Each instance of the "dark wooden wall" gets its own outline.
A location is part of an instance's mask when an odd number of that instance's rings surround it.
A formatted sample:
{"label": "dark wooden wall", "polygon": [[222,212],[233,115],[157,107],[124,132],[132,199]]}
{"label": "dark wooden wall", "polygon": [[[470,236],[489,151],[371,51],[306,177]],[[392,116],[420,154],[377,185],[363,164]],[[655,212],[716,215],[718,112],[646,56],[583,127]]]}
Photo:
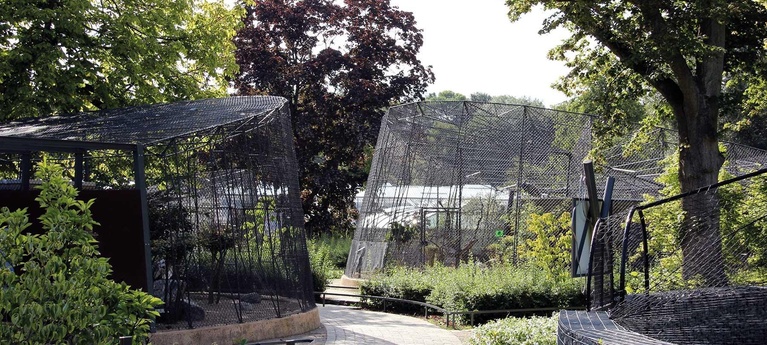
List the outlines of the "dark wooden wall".
{"label": "dark wooden wall", "polygon": [[[103,257],[107,257],[113,268],[113,274],[112,278],[116,281],[123,281],[133,287],[147,291],[146,263],[145,259],[140,196],[138,190],[84,190],[79,192],[78,199],[85,200],[96,199],[91,209],[95,221],[101,224],[94,228],[98,242],[98,248]],[[26,230],[33,233],[42,233],[42,228],[37,219],[42,213],[38,202],[34,200],[40,192],[36,191],[11,191],[5,190],[0,192],[0,207],[7,207],[12,210],[28,208],[29,218],[32,226]]]}

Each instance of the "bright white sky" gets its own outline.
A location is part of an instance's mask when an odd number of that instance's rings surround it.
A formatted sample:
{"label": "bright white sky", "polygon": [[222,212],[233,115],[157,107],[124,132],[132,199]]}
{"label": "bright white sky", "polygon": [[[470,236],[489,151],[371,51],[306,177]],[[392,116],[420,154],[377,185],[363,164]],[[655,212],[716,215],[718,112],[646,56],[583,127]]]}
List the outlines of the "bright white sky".
{"label": "bright white sky", "polygon": [[432,66],[436,81],[427,90],[436,93],[445,90],[451,90],[468,96],[475,92],[484,92],[493,96],[505,94],[518,97],[526,96],[539,99],[548,107],[568,99],[565,95],[551,88],[551,84],[568,71],[564,64],[547,58],[547,52],[569,34],[563,29],[546,35],[537,34],[547,16],[541,9],[522,16],[520,21],[511,23],[507,16],[508,9],[502,0],[391,0],[391,4],[414,14],[418,28],[423,30],[424,43],[418,56],[423,64]]}

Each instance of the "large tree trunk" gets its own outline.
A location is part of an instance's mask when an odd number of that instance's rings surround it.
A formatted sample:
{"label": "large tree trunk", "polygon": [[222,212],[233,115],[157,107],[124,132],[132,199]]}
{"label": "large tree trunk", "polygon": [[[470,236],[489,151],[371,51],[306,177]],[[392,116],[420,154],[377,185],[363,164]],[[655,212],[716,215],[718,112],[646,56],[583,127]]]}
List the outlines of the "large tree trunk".
{"label": "large tree trunk", "polygon": [[[682,199],[682,207],[685,213],[680,234],[683,262],[682,273],[685,280],[692,279],[699,282],[704,286],[719,286],[726,285],[727,280],[724,269],[720,232],[719,197],[714,193],[700,193]],[[718,173],[725,159],[719,150],[716,129],[718,106],[714,101],[714,105],[702,95],[696,95],[693,102],[685,102],[685,115],[681,117],[677,114],[680,135],[679,178],[683,193],[713,184],[718,181]]]}

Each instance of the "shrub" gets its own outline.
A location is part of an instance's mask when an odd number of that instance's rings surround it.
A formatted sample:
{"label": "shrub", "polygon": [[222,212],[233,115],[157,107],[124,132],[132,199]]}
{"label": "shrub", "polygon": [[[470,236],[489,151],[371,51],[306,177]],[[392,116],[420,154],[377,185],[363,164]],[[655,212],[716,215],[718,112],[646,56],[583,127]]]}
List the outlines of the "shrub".
{"label": "shrub", "polygon": [[[462,265],[458,268],[435,266],[426,269],[392,268],[382,273],[374,275],[361,286],[362,294],[406,299],[431,303],[449,310],[482,310],[539,308],[580,306],[585,304],[585,297],[582,292],[583,279],[557,278],[553,277],[537,267],[531,266],[514,267],[510,264],[481,267],[471,263]],[[420,311],[420,308],[409,304],[387,302],[387,306],[392,310],[404,312]],[[498,316],[490,314],[475,315],[475,321],[480,323]],[[382,303],[377,300],[362,300],[367,307],[380,308]],[[463,321],[467,321],[470,316],[463,316]]]}
{"label": "shrub", "polygon": [[306,242],[309,256],[310,265],[313,281],[313,291],[324,291],[328,283],[333,267],[332,261],[330,257],[330,253],[327,247],[323,246],[315,240],[310,240]]}
{"label": "shrub", "polygon": [[556,335],[558,316],[556,312],[552,317],[510,318],[494,321],[476,328],[469,340],[469,344],[476,345],[503,345],[507,344],[520,345],[553,345],[557,344]]}
{"label": "shrub", "polygon": [[[387,297],[405,299],[415,301],[426,302],[428,296],[434,288],[434,277],[438,276],[437,272],[443,272],[451,270],[442,266],[435,266],[427,270],[420,270],[412,268],[400,267],[392,267],[385,271],[374,275],[368,280],[363,282],[360,287],[361,294],[366,295]],[[422,307],[407,303],[391,302],[386,302],[387,309],[398,312],[410,312],[422,310]],[[362,303],[368,307],[378,309],[383,306],[383,301],[376,299],[363,299]]]}
{"label": "shrub", "polygon": [[[536,266],[524,266],[514,267],[510,265],[498,265],[485,268],[478,268],[474,265],[464,265],[438,281],[426,301],[450,310],[487,310],[510,309],[547,308],[555,307],[560,308],[585,305],[585,297],[582,292],[583,284],[583,279],[559,278],[553,277]],[[475,322],[482,323],[497,317],[499,315],[485,314],[475,315]],[[468,321],[469,315],[464,315],[461,321]]]}
{"label": "shrub", "polygon": [[30,234],[24,232],[30,225],[26,210],[11,211],[4,207],[0,212],[0,289],[0,343],[41,343],[114,344],[119,336],[133,335],[136,343],[147,337],[150,322],[159,314],[153,309],[162,303],[159,299],[143,292],[130,289],[125,283],[116,283],[110,279],[111,269],[107,259],[99,256],[92,230],[97,223],[93,220],[89,209],[94,200],[86,202],[75,200],[77,192],[63,177],[63,168],[42,162],[35,177],[45,182],[38,188],[42,191],[37,199],[44,211],[40,219],[44,234]]}
{"label": "shrub", "polygon": [[[347,236],[331,235],[323,235],[315,239],[316,244],[327,250],[328,260],[333,267],[341,270],[345,268],[352,241],[352,238]],[[338,277],[340,278],[340,273]]]}

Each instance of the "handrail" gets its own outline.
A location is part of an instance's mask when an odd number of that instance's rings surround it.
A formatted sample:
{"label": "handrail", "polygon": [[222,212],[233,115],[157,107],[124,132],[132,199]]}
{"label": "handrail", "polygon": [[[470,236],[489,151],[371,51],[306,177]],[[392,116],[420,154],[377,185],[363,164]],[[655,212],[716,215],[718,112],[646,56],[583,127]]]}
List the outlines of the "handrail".
{"label": "handrail", "polygon": [[[472,311],[451,311],[429,303],[398,298],[381,296],[367,295],[349,294],[326,292],[313,292],[317,295],[321,295],[322,299],[322,305],[325,306],[326,302],[326,296],[331,296],[354,297],[376,299],[387,301],[401,302],[423,306],[425,309],[425,317],[428,317],[428,308],[433,309],[445,315],[446,321],[446,328],[450,326],[450,320],[452,315],[452,323],[454,330],[456,325],[455,315],[470,315],[471,319],[471,326],[474,326],[474,315],[479,314],[519,313],[524,312],[537,312],[554,311],[562,309],[586,309],[586,306],[571,306],[563,308],[556,307],[530,308],[507,309]],[[386,307],[384,303],[384,312]]]}

